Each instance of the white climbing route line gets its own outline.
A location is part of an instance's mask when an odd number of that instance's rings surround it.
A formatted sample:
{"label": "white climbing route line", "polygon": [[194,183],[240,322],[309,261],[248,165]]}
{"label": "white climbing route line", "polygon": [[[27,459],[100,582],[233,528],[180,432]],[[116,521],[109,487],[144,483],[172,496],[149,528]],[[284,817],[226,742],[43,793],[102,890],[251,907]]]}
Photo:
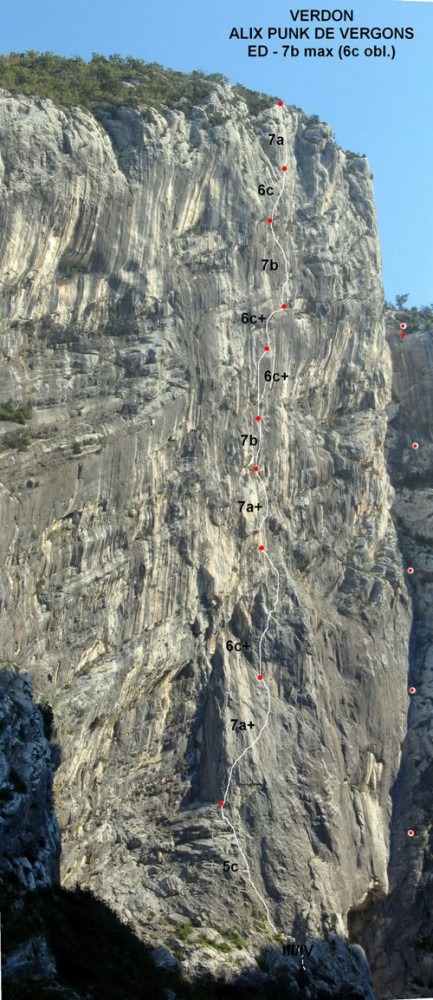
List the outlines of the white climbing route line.
{"label": "white climbing route line", "polygon": [[259,644],[259,660],[260,668],[259,673],[262,674],[262,647],[263,641],[269,629],[271,617],[275,614],[279,599],[279,592],[280,578],[279,573],[269,556],[265,553],[267,560],[275,573],[277,578],[276,596],[273,608],[268,613],[266,626],[260,637]]}
{"label": "white climbing route line", "polygon": [[[257,888],[252,879],[250,867],[249,863],[239,841],[235,828],[221,806],[221,812],[226,822],[230,828],[234,837],[237,848],[245,864],[247,877],[250,884],[265,909],[267,919],[273,931],[277,931],[271,920],[268,904]],[[226,803],[233,775],[234,770],[239,762],[245,754],[249,752],[252,748],[259,740],[268,723],[269,717],[271,710],[271,701],[269,688],[263,679],[262,683],[267,693],[268,705],[265,720],[258,734],[251,744],[249,744],[235,760],[232,765],[229,773],[229,777],[224,795],[224,803]]]}
{"label": "white climbing route line", "polygon": [[[276,929],[272,921],[268,904],[252,879],[250,864],[240,843],[235,827],[227,815],[225,809],[235,770],[242,758],[256,746],[268,724],[271,713],[271,694],[262,673],[263,651],[263,642],[269,630],[272,617],[274,616],[279,602],[280,582],[280,573],[267,553],[264,545],[259,545],[276,578],[276,591],[273,606],[267,615],[265,627],[260,635],[258,647],[259,663],[259,673],[257,679],[264,688],[267,695],[267,707],[264,721],[256,737],[237,757],[231,766],[223,799],[219,804],[221,815],[232,832],[238,851],[244,862],[246,875],[251,886],[264,908],[269,925],[275,934]],[[258,445],[255,460],[257,464],[262,445],[262,436],[260,406],[260,380],[261,362],[268,356],[269,346],[261,355],[257,364],[257,413],[259,417],[257,424]],[[289,283],[289,265],[286,254],[274,231],[274,218],[270,222],[273,242],[278,246],[284,261],[285,275],[281,290],[284,299],[284,292]],[[269,515],[269,503],[268,494],[265,483],[257,467],[257,478],[260,484],[265,501],[265,510],[258,528],[259,535],[263,532]],[[269,345],[269,324],[275,315],[281,315],[281,308],[286,308],[286,303],[278,309],[274,309],[266,319],[265,332],[266,343]],[[274,214],[283,195],[286,182],[287,165],[282,164],[283,178],[281,189],[273,207]],[[283,128],[285,147],[287,153],[287,136]]]}

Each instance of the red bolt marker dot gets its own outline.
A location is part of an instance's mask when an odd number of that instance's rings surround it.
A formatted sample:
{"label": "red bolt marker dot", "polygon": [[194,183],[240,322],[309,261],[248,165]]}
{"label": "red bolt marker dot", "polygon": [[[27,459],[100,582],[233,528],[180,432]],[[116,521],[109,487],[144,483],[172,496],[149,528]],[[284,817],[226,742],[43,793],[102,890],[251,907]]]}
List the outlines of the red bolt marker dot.
{"label": "red bolt marker dot", "polygon": [[261,420],[261,416],[259,415],[255,417],[256,421],[260,421]]}
{"label": "red bolt marker dot", "polygon": [[287,171],[287,166],[284,166],[281,168],[283,172],[286,171]]}
{"label": "red bolt marker dot", "polygon": [[225,804],[224,801],[219,801],[218,806],[220,807],[224,807]]}
{"label": "red bolt marker dot", "polygon": [[410,576],[411,575],[414,573],[414,569],[412,567],[408,567],[407,572]]}
{"label": "red bolt marker dot", "polygon": [[419,448],[419,444],[416,442],[415,441],[412,445],[412,447],[415,451],[416,450]]}
{"label": "red bolt marker dot", "polygon": [[282,309],[286,309],[287,308],[287,304],[282,304],[281,307]]}
{"label": "red bolt marker dot", "polygon": [[257,674],[257,679],[260,681],[264,680],[263,679],[263,675],[259,674],[258,676]]}
{"label": "red bolt marker dot", "polygon": [[265,346],[264,349],[265,352],[267,352],[271,349],[270,348],[269,346]]}
{"label": "red bolt marker dot", "polygon": [[405,333],[401,333],[400,335],[402,340],[403,338],[404,340],[405,334]]}
{"label": "red bolt marker dot", "polygon": [[284,102],[280,100],[279,102],[278,100],[278,106],[283,106],[283,104]]}
{"label": "red bolt marker dot", "polygon": [[259,468],[256,464],[253,469],[253,471],[258,472],[259,470]]}
{"label": "red bolt marker dot", "polygon": [[405,323],[401,323],[400,325],[400,329],[402,330],[406,330],[407,328],[407,324]]}
{"label": "red bolt marker dot", "polygon": [[407,831],[409,837],[413,837],[414,835],[414,831],[411,829]]}
{"label": "red bolt marker dot", "polygon": [[263,551],[265,550],[265,546],[264,545],[260,545],[259,547],[259,551]]}
{"label": "red bolt marker dot", "polygon": [[410,687],[409,690],[409,694],[412,695],[416,692],[416,688],[414,687]]}
{"label": "red bolt marker dot", "polygon": [[268,218],[267,221],[269,224],[273,223],[273,218]]}

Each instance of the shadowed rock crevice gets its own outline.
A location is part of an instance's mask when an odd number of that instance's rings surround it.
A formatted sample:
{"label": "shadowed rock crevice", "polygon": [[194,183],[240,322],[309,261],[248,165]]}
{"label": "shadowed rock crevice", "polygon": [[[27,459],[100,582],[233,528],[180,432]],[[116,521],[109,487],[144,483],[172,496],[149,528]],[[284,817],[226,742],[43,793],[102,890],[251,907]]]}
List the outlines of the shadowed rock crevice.
{"label": "shadowed rock crevice", "polygon": [[0,878],[11,878],[20,890],[47,886],[58,881],[60,862],[60,832],[53,800],[53,782],[55,768],[60,764],[60,748],[53,738],[53,707],[47,703],[38,707],[33,700],[31,679],[27,673],[10,668],[0,671]]}

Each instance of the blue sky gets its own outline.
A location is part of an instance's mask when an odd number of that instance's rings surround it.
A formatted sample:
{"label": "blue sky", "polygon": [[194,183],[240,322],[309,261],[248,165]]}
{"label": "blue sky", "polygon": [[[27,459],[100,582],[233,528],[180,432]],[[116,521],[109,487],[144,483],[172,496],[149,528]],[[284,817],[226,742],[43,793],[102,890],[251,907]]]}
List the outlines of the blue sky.
{"label": "blue sky", "polygon": [[[388,58],[319,59],[247,58],[247,43],[228,39],[233,26],[284,26],[292,24],[288,9],[298,9],[291,0],[274,0],[269,5],[260,0],[183,0],[73,0],[13,0],[2,11],[1,52],[36,50],[90,58],[92,53],[132,55],[186,72],[196,69],[224,73],[232,82],[280,96],[287,104],[294,104],[330,123],[338,143],[345,149],[367,154],[373,172],[383,256],[385,297],[392,301],[398,293],[410,293],[409,305],[420,305],[433,303],[433,78],[432,59],[433,33],[433,2],[400,0],[361,0],[353,5],[355,25],[414,26],[415,39],[398,43],[395,61]],[[303,0],[304,9],[327,9],[322,0]],[[370,43],[352,41],[352,45],[364,46]],[[328,9],[339,9],[330,2]]]}

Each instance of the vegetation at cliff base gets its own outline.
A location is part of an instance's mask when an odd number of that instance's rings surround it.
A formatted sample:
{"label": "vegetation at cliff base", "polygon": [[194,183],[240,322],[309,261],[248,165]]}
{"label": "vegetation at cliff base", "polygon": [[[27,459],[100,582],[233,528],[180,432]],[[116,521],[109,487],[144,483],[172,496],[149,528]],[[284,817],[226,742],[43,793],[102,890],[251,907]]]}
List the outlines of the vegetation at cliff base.
{"label": "vegetation at cliff base", "polygon": [[[156,968],[152,948],[141,941],[105,902],[95,897],[91,891],[78,888],[68,890],[59,886],[23,893],[17,875],[3,873],[0,877],[0,906],[2,917],[3,966],[6,971],[9,957],[14,955],[16,972],[12,975],[5,973],[3,980],[3,1000],[151,1000],[165,1000],[171,991],[179,1000],[300,1000],[305,996],[304,989],[288,981],[287,971],[283,968],[271,978],[256,983],[241,975],[232,983],[215,980],[208,975],[194,982],[187,982],[178,969]],[[362,995],[355,990],[344,988],[340,991],[314,990],[313,976],[309,976],[309,984],[314,1000],[362,1000]],[[20,973],[20,947],[27,942],[30,946],[28,955],[33,953],[33,973],[26,971],[22,952]],[[44,978],[44,964],[36,958],[39,946],[46,945],[51,961]],[[179,928],[168,928],[167,946],[173,951],[173,937],[179,937]],[[238,948],[244,940],[235,932],[224,935]]]}
{"label": "vegetation at cliff base", "polygon": [[[149,108],[183,110],[187,115],[194,106],[202,104],[209,96],[216,83],[229,83],[228,78],[218,73],[208,75],[199,70],[186,74],[166,68],[157,63],[147,63],[131,56],[123,57],[117,54],[107,57],[94,53],[88,63],[80,57],[69,58],[55,55],[50,52],[40,53],[31,50],[24,53],[12,53],[0,56],[0,86],[14,94],[28,95],[51,99],[57,106],[80,106],[92,110],[99,104],[126,105],[145,111]],[[235,85],[234,93],[247,103],[250,114],[255,115],[273,104],[275,99],[249,90],[241,85]]]}

